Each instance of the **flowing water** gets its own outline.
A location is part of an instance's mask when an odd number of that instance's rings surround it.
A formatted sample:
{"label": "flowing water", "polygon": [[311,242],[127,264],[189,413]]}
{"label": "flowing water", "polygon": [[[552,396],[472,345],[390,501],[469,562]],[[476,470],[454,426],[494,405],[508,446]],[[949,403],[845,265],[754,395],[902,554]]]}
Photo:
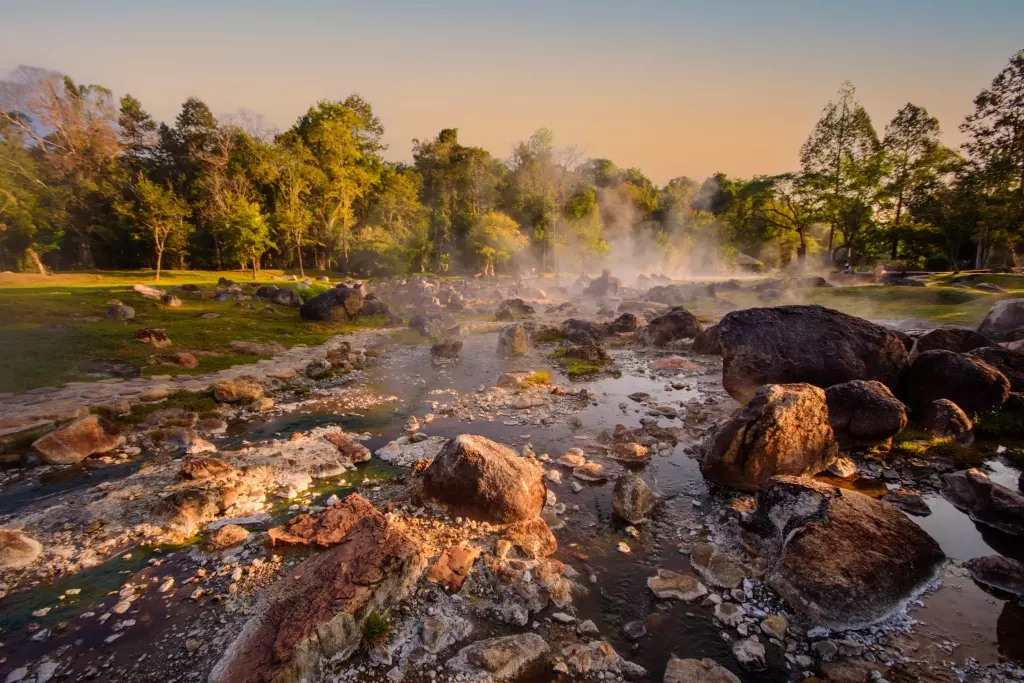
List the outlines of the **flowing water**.
{"label": "flowing water", "polygon": [[[657,681],[669,657],[711,657],[747,681],[785,680],[787,673],[777,648],[769,646],[770,670],[754,675],[739,669],[708,608],[657,601],[645,586],[658,567],[688,571],[688,560],[676,545],[704,532],[699,512],[717,504],[688,451],[695,443],[684,440],[671,450],[654,455],[642,475],[663,501],[652,522],[641,526],[637,537],[630,536],[611,510],[611,483],[588,484],[577,494],[567,484],[551,487],[569,510],[551,521],[560,545],[557,557],[576,568],[589,592],[574,599],[578,619],[592,619],[618,650],[648,669]],[[558,381],[564,381],[539,349],[527,357],[505,359],[495,355],[496,333],[469,334],[459,359],[449,364],[432,363],[426,345],[391,347],[361,381],[340,387],[334,395],[307,402],[278,416],[235,424],[216,443],[223,451],[267,439],[279,439],[323,425],[338,424],[347,431],[369,435],[365,443],[372,451],[401,435],[406,418],[432,412],[431,403],[451,400],[451,392],[467,393],[491,385],[505,371],[550,369]],[[621,350],[611,352],[623,372],[619,377],[605,376],[585,383],[598,397],[572,420],[559,419],[549,426],[507,423],[527,421],[510,415],[491,420],[478,417],[471,422],[440,417],[422,429],[429,435],[479,434],[517,449],[529,443],[535,452],[555,457],[619,423],[631,429],[652,418],[627,397],[635,392],[647,392],[659,403],[709,402],[715,414],[726,414],[737,405],[722,394],[720,368],[710,361],[697,372],[655,373],[648,366],[656,356]],[[952,658],[975,657],[984,664],[1001,656],[1021,657],[1021,607],[989,595],[962,576],[949,578],[912,613],[926,633],[964,643]],[[99,566],[50,585],[12,594],[0,601],[0,625],[6,634],[22,631],[19,641],[40,656],[23,627],[32,621],[44,628],[76,617],[106,599],[128,577],[146,572],[151,559],[172,550],[134,549]],[[1014,539],[979,527],[937,495],[928,495],[931,516],[912,519],[932,535],[952,559],[963,560],[997,552],[1024,560],[1024,549]],[[43,504],[54,495],[130,474],[142,459],[124,465],[68,468],[37,484],[12,487],[0,497],[0,513],[26,505]],[[314,504],[333,494],[344,496],[366,478],[387,478],[404,472],[376,459],[342,478],[319,481],[311,493]],[[355,393],[397,397],[396,401],[361,410],[348,407],[345,399]],[[1017,470],[997,460],[988,465],[994,480],[1015,488]],[[622,633],[623,623],[643,619],[648,635],[634,644]],[[279,523],[293,513],[285,503],[275,507],[271,523]],[[30,617],[34,609],[56,605],[43,619]],[[153,601],[151,622],[160,621],[160,603]],[[657,418],[660,426],[679,426],[679,420]],[[83,589],[77,596],[60,598],[71,587]],[[620,540],[630,545],[629,555],[616,550]],[[131,635],[142,649],[144,632]],[[670,389],[667,382],[682,382],[682,389]],[[186,609],[173,620],[190,618]]]}

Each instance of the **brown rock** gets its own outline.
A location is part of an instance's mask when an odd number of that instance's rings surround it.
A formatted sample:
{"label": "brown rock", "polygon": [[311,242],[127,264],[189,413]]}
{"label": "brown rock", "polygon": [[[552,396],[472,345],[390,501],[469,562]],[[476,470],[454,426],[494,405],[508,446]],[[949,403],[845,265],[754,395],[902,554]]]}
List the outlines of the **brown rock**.
{"label": "brown rock", "polygon": [[742,569],[726,554],[709,544],[698,544],[691,549],[690,560],[692,568],[710,585],[717,588],[730,589],[740,586],[744,577]]}
{"label": "brown rock", "polygon": [[340,454],[350,462],[355,463],[362,463],[370,460],[372,456],[370,450],[361,444],[349,438],[346,434],[339,432],[325,434],[323,437],[336,446]]}
{"label": "brown rock", "polygon": [[931,329],[925,332],[918,337],[910,354],[911,362],[922,353],[933,350],[945,350],[960,353],[966,353],[978,348],[996,346],[995,342],[972,330],[954,327],[941,327]]}
{"label": "brown rock", "polygon": [[853,380],[829,387],[825,392],[830,424],[840,445],[868,445],[887,441],[902,431],[908,425],[905,407],[883,383],[876,381]]}
{"label": "brown rock", "polygon": [[539,517],[509,525],[502,533],[502,537],[514,546],[518,548],[529,557],[535,559],[550,556],[557,550],[557,542],[553,534],[545,521]]}
{"label": "brown rock", "polygon": [[617,480],[612,493],[612,504],[613,510],[617,516],[632,524],[639,524],[645,520],[656,503],[654,493],[642,478],[634,474],[628,472]]}
{"label": "brown rock", "polygon": [[170,530],[184,537],[191,536],[199,526],[215,519],[221,512],[223,507],[220,492],[197,486],[176,490],[156,504],[154,511],[157,515],[165,519]]}
{"label": "brown rock", "polygon": [[463,545],[451,547],[442,554],[428,572],[427,579],[435,583],[441,584],[449,591],[454,593],[459,591],[465,579],[471,571],[474,564],[481,552],[479,548]]}
{"label": "brown rock", "polygon": [[242,380],[220,380],[215,383],[214,390],[214,395],[217,401],[229,403],[251,403],[263,397],[264,389],[261,385],[255,382]]}
{"label": "brown rock", "polygon": [[472,518],[492,522],[505,523],[530,519],[538,516],[545,500],[546,490],[543,483],[543,468],[536,463],[518,456],[507,448],[481,436],[461,435],[446,443],[423,474],[423,490],[426,495],[464,513]]}
{"label": "brown rock", "polygon": [[505,326],[501,329],[498,336],[497,347],[498,355],[515,356],[523,356],[529,353],[530,347],[529,334],[523,325],[518,323]]}
{"label": "brown rock", "polygon": [[892,391],[899,391],[908,361],[907,353],[900,338],[885,328],[871,322],[816,305],[749,309],[728,313],[719,324],[719,340],[723,355],[723,385],[737,401],[746,402],[764,384],[805,382],[823,388],[856,379],[880,381]]}
{"label": "brown rock", "polygon": [[1024,536],[1024,495],[994,482],[977,468],[945,475],[943,479],[944,486],[941,492],[944,498],[958,508],[968,513],[972,520],[1012,535]]}
{"label": "brown rock", "polygon": [[976,356],[941,350],[923,352],[913,363],[906,377],[906,399],[916,414],[924,414],[933,401],[945,398],[954,402],[969,415],[1000,406],[1007,401],[1010,391],[1009,381],[995,368]]}
{"label": "brown rock", "polygon": [[968,445],[974,442],[974,427],[972,422],[963,410],[953,402],[947,399],[937,399],[928,405],[921,422],[922,428],[931,436],[941,438],[955,438],[958,442]]}
{"label": "brown rock", "polygon": [[159,348],[171,345],[171,341],[168,337],[163,329],[151,328],[142,328],[136,334],[135,338],[138,342],[149,344],[155,347]]}
{"label": "brown rock", "polygon": [[987,346],[970,351],[968,355],[978,357],[1001,372],[1010,383],[1010,392],[1019,392],[1024,391],[1024,353],[999,346]]}
{"label": "brown rock", "polygon": [[740,413],[719,427],[709,440],[701,464],[701,470],[705,477],[716,483],[746,490],[757,490],[761,484],[776,475],[811,476],[825,470],[836,457],[838,450],[830,423],[825,394],[820,388],[807,384],[769,385],[760,388]]}
{"label": "brown rock", "polygon": [[649,449],[635,442],[628,442],[626,443],[618,443],[613,446],[611,453],[611,457],[625,463],[642,463],[647,462],[650,458]]}
{"label": "brown rock", "polygon": [[7,529],[0,529],[0,570],[15,569],[21,569],[28,566],[36,560],[41,551],[41,543],[17,530]]}
{"label": "brown rock", "polygon": [[105,419],[95,415],[90,415],[43,436],[31,445],[45,463],[56,465],[74,464],[92,455],[109,452],[120,444],[119,429],[112,423]]}
{"label": "brown rock", "polygon": [[425,562],[415,543],[392,525],[369,503],[354,493],[339,504],[350,512],[346,533],[330,548],[309,558],[269,588],[261,609],[246,625],[209,674],[210,683],[294,683],[321,678],[325,661],[343,661],[357,649],[362,638],[361,627],[371,612],[385,613],[408,593],[422,572]]}
{"label": "brown rock", "polygon": [[268,533],[272,546],[276,544],[327,547],[340,543],[355,526],[374,516],[371,512],[376,512],[373,505],[360,496],[353,494],[341,501],[316,514],[300,514],[288,521],[285,525],[270,529]]}
{"label": "brown rock", "polygon": [[757,523],[771,529],[772,543],[781,546],[765,581],[812,624],[838,630],[865,627],[885,618],[904,601],[931,581],[944,560],[943,552],[932,538],[892,505],[851,490],[841,489],[797,477],[777,477],[758,493]]}
{"label": "brown rock", "polygon": [[227,524],[214,531],[207,539],[205,543],[205,550],[212,552],[220,551],[239,544],[245,541],[250,534],[245,528],[235,524]]}
{"label": "brown rock", "polygon": [[647,583],[649,589],[660,599],[675,599],[690,603],[696,602],[708,594],[707,588],[694,576],[687,574],[683,574],[663,569],[659,569],[656,576],[648,578]]}
{"label": "brown rock", "polygon": [[237,468],[218,458],[200,455],[189,455],[181,460],[181,478],[187,480],[200,480],[225,478],[240,473]]}
{"label": "brown rock", "polygon": [[191,353],[181,351],[170,354],[163,354],[154,356],[154,360],[157,364],[174,366],[185,369],[193,369],[197,367],[199,363],[197,358]]}
{"label": "brown rock", "polygon": [[700,659],[679,659],[672,656],[668,662],[662,683],[740,683],[740,679],[734,674],[719,664],[708,658]]}

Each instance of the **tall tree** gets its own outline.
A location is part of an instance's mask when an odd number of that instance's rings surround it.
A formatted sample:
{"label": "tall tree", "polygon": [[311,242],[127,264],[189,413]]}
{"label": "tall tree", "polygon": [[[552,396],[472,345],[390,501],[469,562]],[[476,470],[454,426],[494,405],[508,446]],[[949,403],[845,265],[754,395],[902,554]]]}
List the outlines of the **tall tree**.
{"label": "tall tree", "polygon": [[853,83],[845,82],[839,90],[836,100],[828,103],[811,133],[801,148],[800,158],[803,169],[808,178],[815,180],[826,203],[826,210],[829,215],[830,229],[828,239],[828,253],[831,260],[834,248],[834,235],[841,222],[849,225],[850,217],[856,213],[851,207],[856,203],[855,196],[861,194],[863,177],[860,166],[871,161],[878,152],[880,144],[868,113],[856,99]]}
{"label": "tall tree", "polygon": [[494,276],[496,264],[503,263],[528,245],[529,241],[520,231],[520,226],[509,216],[496,211],[492,211],[479,217],[470,230],[469,240],[481,262],[483,276]]}
{"label": "tall tree", "polygon": [[124,150],[122,158],[132,172],[137,173],[151,166],[154,159],[155,149],[157,142],[157,124],[150,114],[144,110],[139,100],[128,94],[121,98],[118,122],[119,137]]}
{"label": "tall tree", "polygon": [[367,103],[356,95],[342,103],[322,101],[308,111],[286,135],[294,135],[298,143],[308,148],[313,174],[311,180],[309,207],[320,229],[317,238],[319,253],[329,257],[336,237],[340,239],[342,270],[347,270],[352,226],[355,221],[354,204],[369,193],[380,177],[381,163],[378,153],[383,147],[380,139],[383,129]]}
{"label": "tall tree", "polygon": [[242,196],[233,196],[228,199],[228,210],[226,216],[226,234],[233,250],[238,256],[242,266],[251,265],[253,279],[256,280],[261,258],[269,249],[276,247],[270,238],[269,225],[257,202],[251,201]]}
{"label": "tall tree", "polygon": [[[1011,56],[1008,64],[974,100],[975,110],[965,120],[960,129],[969,137],[964,147],[972,159],[983,172],[989,190],[1002,207],[1000,218],[993,226],[1001,239],[1008,243],[1019,237],[1024,227],[1024,49]],[[981,267],[982,240],[980,239],[977,266]]]}
{"label": "tall tree", "polygon": [[141,175],[131,188],[133,197],[131,201],[120,201],[115,205],[117,212],[149,240],[152,244],[155,266],[155,280],[159,281],[161,273],[164,253],[170,247],[180,247],[186,240],[190,227],[185,220],[189,213],[189,208],[186,202],[174,193],[170,187],[163,187]]}
{"label": "tall tree", "polygon": [[929,115],[923,107],[909,103],[900,109],[887,126],[882,143],[889,169],[884,185],[885,198],[892,204],[889,226],[891,245],[891,258],[898,258],[900,241],[904,235],[909,205],[921,197],[922,193],[933,184],[942,164],[949,158],[949,152],[939,142],[940,128],[938,119]]}

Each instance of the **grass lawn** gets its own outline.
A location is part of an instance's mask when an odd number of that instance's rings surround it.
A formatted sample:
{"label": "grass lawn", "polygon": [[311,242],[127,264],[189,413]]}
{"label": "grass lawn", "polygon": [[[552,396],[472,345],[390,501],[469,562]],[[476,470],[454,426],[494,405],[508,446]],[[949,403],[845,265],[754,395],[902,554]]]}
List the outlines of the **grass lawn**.
{"label": "grass lawn", "polygon": [[[256,311],[237,306],[232,302],[216,303],[209,299],[197,299],[187,292],[175,292],[183,304],[175,309],[130,291],[131,284],[141,283],[167,289],[178,284],[199,284],[208,294],[221,276],[243,283],[251,280],[251,274],[240,272],[166,272],[159,283],[152,282],[152,272],[132,272],[67,274],[45,277],[23,274],[0,276],[0,391],[17,392],[36,387],[59,385],[68,381],[88,379],[75,370],[79,363],[90,358],[117,358],[131,361],[142,367],[145,375],[201,374],[259,360],[260,356],[240,356],[227,345],[232,341],[277,342],[285,346],[321,343],[332,336],[357,329],[383,326],[383,320],[372,318],[349,325],[304,322],[300,319],[296,308],[274,305],[275,313],[263,312],[264,302],[256,302]],[[197,356],[200,366],[191,370],[149,363],[150,355],[188,350]],[[136,331],[143,327],[163,328],[173,344],[160,350],[134,340]],[[136,310],[136,318],[127,322],[110,321],[106,316],[108,299],[119,299]],[[280,271],[261,272],[260,281],[285,286],[294,286],[271,278]],[[216,319],[198,318],[203,313],[219,313]]]}

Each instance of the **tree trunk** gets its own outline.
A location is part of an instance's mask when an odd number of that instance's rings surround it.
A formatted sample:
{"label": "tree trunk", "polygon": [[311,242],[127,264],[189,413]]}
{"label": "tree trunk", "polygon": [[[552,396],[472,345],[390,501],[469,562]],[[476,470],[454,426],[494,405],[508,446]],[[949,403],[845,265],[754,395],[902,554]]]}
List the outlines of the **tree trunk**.
{"label": "tree trunk", "polygon": [[35,250],[31,248],[27,248],[25,252],[28,257],[35,265],[40,275],[49,275],[39,256]]}
{"label": "tree trunk", "polygon": [[301,242],[297,235],[296,237],[297,259],[301,277],[304,277],[303,263],[302,259]]}
{"label": "tree trunk", "polygon": [[219,240],[214,232],[213,238],[215,247],[215,254],[216,270],[218,271],[222,270],[221,249]]}
{"label": "tree trunk", "polygon": [[163,249],[159,247],[156,251],[156,264],[155,281],[159,281],[161,272]]}

